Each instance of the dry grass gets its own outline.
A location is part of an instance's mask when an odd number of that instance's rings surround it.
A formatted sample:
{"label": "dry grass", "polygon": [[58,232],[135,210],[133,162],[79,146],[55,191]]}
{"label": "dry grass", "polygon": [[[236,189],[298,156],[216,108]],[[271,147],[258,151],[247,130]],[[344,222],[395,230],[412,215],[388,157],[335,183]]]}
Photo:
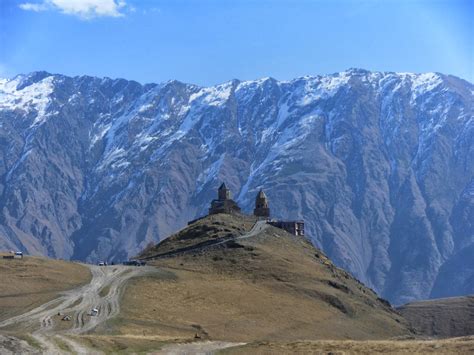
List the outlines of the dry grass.
{"label": "dry grass", "polygon": [[445,337],[457,337],[470,335],[474,335],[474,296],[468,296],[466,297],[458,297],[430,300],[410,303],[399,308],[399,310],[404,317],[422,334],[430,336]]}
{"label": "dry grass", "polygon": [[[470,354],[474,353],[474,337],[454,338],[439,340],[427,340],[405,339],[356,341],[352,340],[327,340],[286,342],[282,341],[261,341],[240,345],[217,341],[185,341],[181,339],[169,338],[161,336],[144,336],[140,335],[116,336],[89,334],[90,335],[72,336],[66,337],[85,348],[90,353],[121,354],[166,354],[173,353],[188,354],[215,353],[216,348],[218,354],[354,354]],[[28,335],[14,335],[18,338],[25,340],[35,349],[39,349],[40,345],[35,339]],[[61,339],[53,336],[52,341],[65,350],[70,349],[69,345]],[[7,345],[0,340],[0,347]]]}
{"label": "dry grass", "polygon": [[89,269],[85,266],[79,264],[64,261],[25,256],[23,259],[0,259],[0,283],[2,286],[0,290],[0,321],[26,312],[57,297],[59,292],[77,287],[90,281],[91,277]]}
{"label": "dry grass", "polygon": [[263,342],[250,344],[226,349],[218,352],[224,354],[326,354],[336,354],[340,355],[347,354],[425,354],[433,353],[442,354],[470,354],[474,353],[474,337],[468,337],[466,338],[456,338],[441,340],[396,340],[374,341],[353,341],[349,340],[341,341],[314,341],[312,342],[304,341],[289,343],[273,342],[275,343]]}
{"label": "dry grass", "polygon": [[141,354],[151,352],[159,351],[160,348],[174,341],[174,339],[170,339],[157,336],[115,336],[93,335],[86,335],[82,336],[70,337],[91,351],[91,353],[98,352],[109,354]]}
{"label": "dry grass", "polygon": [[106,297],[110,291],[110,285],[106,285],[108,286],[103,287],[100,291],[99,293],[100,297]]}
{"label": "dry grass", "polygon": [[301,339],[380,339],[409,334],[406,322],[372,292],[343,271],[334,267],[328,259],[302,238],[292,236],[278,229],[272,227],[258,237],[242,240],[224,247],[211,248],[197,254],[191,253],[155,261],[155,265],[162,271],[154,276],[132,280],[128,285],[122,301],[121,314],[112,325],[112,330],[122,334],[147,335],[163,335],[176,338],[190,339],[197,333],[204,339],[243,342],[262,340],[295,341]]}
{"label": "dry grass", "polygon": [[147,249],[142,252],[139,257],[144,258],[155,255],[165,254],[170,252],[187,248],[203,243],[220,239],[239,236],[251,230],[256,220],[254,217],[241,215],[234,216],[223,214],[218,214],[207,217],[197,221],[190,226],[164,240],[156,246]]}

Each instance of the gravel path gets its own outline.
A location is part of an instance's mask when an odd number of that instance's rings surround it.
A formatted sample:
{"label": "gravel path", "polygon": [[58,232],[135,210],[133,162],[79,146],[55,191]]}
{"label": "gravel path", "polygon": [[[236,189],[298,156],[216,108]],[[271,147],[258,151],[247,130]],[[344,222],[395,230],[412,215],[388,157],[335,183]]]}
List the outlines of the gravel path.
{"label": "gravel path", "polygon": [[[151,267],[115,266],[98,266],[88,265],[92,274],[92,278],[89,284],[63,293],[57,298],[21,315],[0,322],[0,329],[11,326],[28,331],[34,329],[30,336],[40,345],[42,351],[49,354],[65,354],[65,348],[74,353],[81,354],[92,353],[88,349],[67,335],[80,335],[91,331],[109,319],[119,314],[120,308],[119,302],[121,293],[126,282],[133,277],[145,275],[157,270]],[[198,342],[194,343],[175,344],[163,350],[168,354],[201,353],[206,354],[226,347],[240,345],[236,343],[218,342]],[[0,336],[0,353],[11,353],[13,348],[19,353],[31,354],[40,351],[33,348],[26,342],[11,336],[7,337]],[[249,233],[236,238],[227,239],[205,247],[213,247],[234,240],[246,239],[258,235],[268,226],[265,221],[257,221]],[[56,330],[54,318],[58,313],[71,316],[72,326],[69,330]],[[98,315],[92,316],[91,312],[94,308],[99,310]],[[95,348],[94,355],[99,353]]]}
{"label": "gravel path", "polygon": [[[120,311],[119,302],[121,293],[125,284],[130,278],[140,275],[144,275],[155,270],[149,267],[113,266],[95,266],[89,265],[92,275],[90,283],[81,287],[65,292],[59,297],[19,316],[13,317],[0,323],[0,329],[9,326],[26,330],[34,329],[31,335],[41,347],[43,351],[49,354],[62,354],[66,351],[60,345],[65,345],[75,353],[88,353],[87,349],[70,338],[67,334],[82,334],[92,330],[109,319],[117,315]],[[56,330],[53,317],[59,313],[72,316],[73,328],[64,331]],[[21,346],[22,352],[32,352],[25,348],[24,344],[18,341],[17,346]],[[93,308],[100,310],[96,316],[90,316]],[[7,350],[0,343],[0,353]]]}

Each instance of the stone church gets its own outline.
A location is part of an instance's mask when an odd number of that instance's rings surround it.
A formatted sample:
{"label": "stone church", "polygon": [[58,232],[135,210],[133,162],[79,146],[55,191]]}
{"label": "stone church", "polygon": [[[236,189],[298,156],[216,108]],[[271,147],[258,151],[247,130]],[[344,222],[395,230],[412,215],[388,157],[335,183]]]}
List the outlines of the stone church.
{"label": "stone church", "polygon": [[254,215],[258,217],[269,218],[270,216],[270,211],[269,206],[268,199],[266,195],[263,190],[260,190],[258,194],[257,195],[255,204]]}
{"label": "stone church", "polygon": [[209,215],[221,213],[232,214],[240,214],[241,210],[237,203],[231,198],[231,194],[230,190],[226,186],[224,182],[218,189],[218,198],[213,200],[211,203],[211,206],[209,210]]}
{"label": "stone church", "polygon": [[[280,220],[270,219],[270,211],[268,198],[263,190],[260,190],[257,195],[255,201],[255,207],[253,213],[257,218],[267,220],[267,223],[279,228],[283,229],[292,234],[303,236],[304,234],[304,221],[300,220]],[[226,186],[224,182],[218,189],[218,198],[213,200],[209,209],[209,215],[222,213],[229,214],[241,214],[241,210],[237,203],[232,198],[230,190]]]}

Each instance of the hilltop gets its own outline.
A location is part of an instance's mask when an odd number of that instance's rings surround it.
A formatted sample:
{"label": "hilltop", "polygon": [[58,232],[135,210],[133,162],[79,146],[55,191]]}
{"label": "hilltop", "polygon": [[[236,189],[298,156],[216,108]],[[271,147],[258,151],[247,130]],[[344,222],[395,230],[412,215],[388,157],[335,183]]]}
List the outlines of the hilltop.
{"label": "hilltop", "polygon": [[161,270],[161,274],[131,280],[123,296],[123,311],[114,323],[114,331],[125,334],[155,334],[191,337],[196,333],[203,339],[234,341],[276,340],[291,341],[302,339],[383,339],[411,334],[407,323],[389,304],[346,272],[336,267],[326,256],[303,237],[292,235],[283,230],[269,225],[252,217],[217,214],[201,219],[155,246],[147,249],[138,256]]}
{"label": "hilltop", "polygon": [[234,238],[242,236],[250,231],[258,220],[252,216],[220,214],[200,219],[193,223],[189,226],[165,239],[154,246],[147,248],[139,254],[138,258],[146,260],[168,255],[174,255],[195,248],[203,247],[207,245],[211,245],[216,242],[221,242],[230,238]]}

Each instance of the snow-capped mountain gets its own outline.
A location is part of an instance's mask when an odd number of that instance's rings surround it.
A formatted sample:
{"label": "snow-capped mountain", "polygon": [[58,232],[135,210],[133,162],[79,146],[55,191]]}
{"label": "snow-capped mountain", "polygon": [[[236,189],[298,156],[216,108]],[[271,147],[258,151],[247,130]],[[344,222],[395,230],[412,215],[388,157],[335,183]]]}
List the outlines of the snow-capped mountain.
{"label": "snow-capped mountain", "polygon": [[273,216],[305,219],[307,235],[339,265],[395,303],[430,297],[474,293],[474,85],[458,78],[440,74],[385,73],[351,69],[334,75],[306,77],[283,82],[268,78],[253,81],[232,81],[210,88],[176,82],[142,85],[133,81],[57,75],[39,72],[0,81],[0,249],[23,249],[29,253],[84,260],[121,259],[134,255],[152,241],[164,238],[198,216],[205,214],[219,184],[224,180],[244,210],[251,212],[257,190],[263,187],[269,197]]}

